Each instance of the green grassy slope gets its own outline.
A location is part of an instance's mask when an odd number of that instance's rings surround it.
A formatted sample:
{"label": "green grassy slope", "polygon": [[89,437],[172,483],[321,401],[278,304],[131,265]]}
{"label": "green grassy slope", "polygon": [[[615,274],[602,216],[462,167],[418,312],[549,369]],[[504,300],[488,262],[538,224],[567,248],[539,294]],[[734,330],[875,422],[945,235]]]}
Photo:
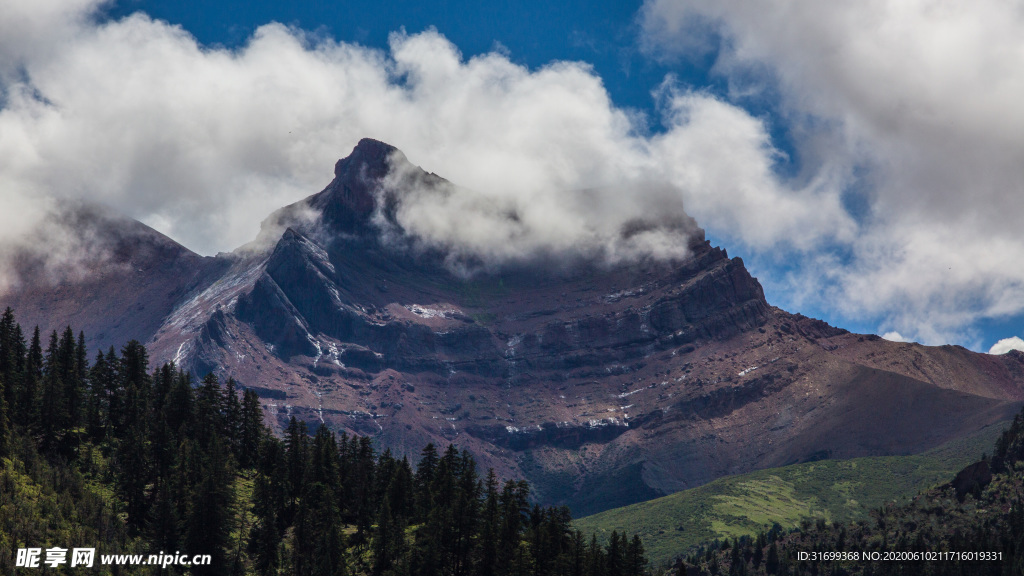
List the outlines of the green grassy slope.
{"label": "green grassy slope", "polygon": [[927,452],[911,456],[871,457],[840,461],[821,461],[765,470],[719,479],[706,485],[649,501],[607,511],[576,520],[574,526],[585,533],[595,533],[606,538],[613,530],[640,534],[653,566],[663,563],[705,541],[756,533],[777,523],[786,528],[795,527],[804,519],[824,519],[830,521],[847,521],[866,516],[870,510],[890,501],[903,501],[930,487],[950,481],[959,470],[989,452],[1005,425],[995,425]]}
{"label": "green grassy slope", "polygon": [[[72,468],[63,463],[49,463],[35,451],[34,445],[17,438],[12,455],[0,459],[0,574],[15,574],[16,549],[30,547],[97,547],[97,554],[146,554],[150,552],[139,538],[130,536],[123,526],[123,502],[119,501],[108,483],[103,480],[108,462],[99,453],[84,445],[81,450],[81,468]],[[144,574],[142,567],[117,567],[121,574]],[[111,567],[98,565],[90,573],[111,574]]]}

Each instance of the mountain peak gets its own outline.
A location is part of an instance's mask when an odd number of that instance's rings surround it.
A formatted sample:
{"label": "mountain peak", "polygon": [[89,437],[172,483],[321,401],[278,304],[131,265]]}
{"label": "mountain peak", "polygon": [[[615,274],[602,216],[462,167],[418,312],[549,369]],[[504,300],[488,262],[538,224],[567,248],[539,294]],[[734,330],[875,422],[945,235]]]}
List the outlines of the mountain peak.
{"label": "mountain peak", "polygon": [[409,163],[403,153],[393,146],[373,139],[364,138],[356,145],[348,156],[339,160],[335,166],[335,177],[325,190],[312,198],[309,204],[321,212],[324,220],[333,230],[350,234],[360,234],[367,231],[371,217],[376,207],[376,195],[381,182],[388,174],[395,162]]}
{"label": "mountain peak", "polygon": [[396,148],[384,142],[368,138],[363,138],[355,146],[349,156],[338,160],[335,164],[335,178],[350,178],[356,176],[367,178],[382,178],[388,173],[392,156],[398,153],[404,161],[404,155]]}
{"label": "mountain peak", "polygon": [[336,161],[334,172],[335,177],[321,192],[277,210],[261,223],[261,231],[256,240],[239,248],[241,252],[261,251],[273,246],[289,228],[304,235],[316,234],[316,229],[323,228],[329,235],[340,234],[352,237],[372,238],[378,235],[371,222],[377,208],[379,192],[385,179],[395,166],[408,167],[413,166],[400,150],[386,143],[368,138],[363,138],[358,142],[349,155]]}
{"label": "mountain peak", "polygon": [[282,235],[281,241],[288,242],[292,242],[296,241],[302,236],[291,227],[288,227]]}

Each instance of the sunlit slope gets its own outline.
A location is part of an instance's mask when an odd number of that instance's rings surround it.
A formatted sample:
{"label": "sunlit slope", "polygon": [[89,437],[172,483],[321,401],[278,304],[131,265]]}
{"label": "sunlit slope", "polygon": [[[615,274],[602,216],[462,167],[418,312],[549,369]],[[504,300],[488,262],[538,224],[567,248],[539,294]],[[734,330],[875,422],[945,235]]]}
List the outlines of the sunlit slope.
{"label": "sunlit slope", "polygon": [[956,440],[922,454],[907,456],[870,457],[847,460],[828,460],[763,470],[719,479],[704,486],[645,502],[610,510],[576,520],[575,526],[584,532],[607,536],[614,530],[640,534],[653,565],[665,562],[694,546],[710,540],[756,533],[777,523],[785,528],[795,527],[804,519],[825,519],[831,521],[849,521],[866,516],[870,510],[890,501],[905,500],[930,487],[950,481],[959,470],[989,452],[1005,425],[992,425],[966,438]]}

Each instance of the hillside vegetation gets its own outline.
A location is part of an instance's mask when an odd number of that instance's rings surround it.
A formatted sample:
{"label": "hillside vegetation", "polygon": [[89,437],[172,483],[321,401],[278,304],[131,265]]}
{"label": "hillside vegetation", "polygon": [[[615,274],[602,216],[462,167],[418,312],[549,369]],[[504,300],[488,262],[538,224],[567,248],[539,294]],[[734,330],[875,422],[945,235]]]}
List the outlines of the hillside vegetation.
{"label": "hillside vegetation", "polygon": [[827,460],[759,471],[720,479],[703,486],[642,503],[611,510],[573,521],[576,528],[605,538],[614,531],[640,534],[653,564],[662,564],[709,541],[755,535],[776,525],[783,529],[796,528],[803,520],[820,520],[841,523],[867,518],[871,510],[893,502],[907,502],[919,492],[948,481],[959,470],[989,452],[1005,426],[990,426],[967,438],[957,440],[919,455],[863,458],[841,461]]}
{"label": "hillside vegetation", "polygon": [[869,518],[853,522],[803,521],[798,529],[787,531],[776,528],[759,534],[711,543],[677,563],[672,569],[678,576],[752,576],[759,575],[786,576],[823,575],[875,576],[1024,575],[1024,416],[1022,412],[995,442],[992,455],[966,467],[947,483],[924,492],[903,505],[887,504],[872,511]]}

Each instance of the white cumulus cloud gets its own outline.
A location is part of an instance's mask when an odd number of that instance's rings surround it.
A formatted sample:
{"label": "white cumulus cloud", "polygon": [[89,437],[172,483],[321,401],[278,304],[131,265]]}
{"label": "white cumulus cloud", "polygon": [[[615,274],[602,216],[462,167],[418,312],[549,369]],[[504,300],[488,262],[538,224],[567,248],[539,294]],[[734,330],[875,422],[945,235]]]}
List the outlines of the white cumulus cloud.
{"label": "white cumulus cloud", "polygon": [[860,194],[866,208],[860,218],[858,235],[843,246],[844,258],[837,268],[805,267],[796,284],[809,285],[830,298],[828,306],[852,317],[870,317],[924,342],[978,342],[970,326],[979,319],[1024,313],[1024,269],[1017,264],[1024,256],[1024,243],[1019,224],[1024,217],[1024,80],[1024,11],[1020,2],[995,0],[881,0],[820,2],[813,0],[647,0],[640,14],[646,48],[657,57],[670,60],[692,52],[699,41],[705,50],[719,49],[715,71],[728,79],[737,99],[778,96],[782,119],[790,128],[806,174],[838,174],[847,179],[841,186]]}
{"label": "white cumulus cloud", "polygon": [[[466,59],[452,43],[435,31],[393,34],[387,52],[339,42],[276,24],[263,26],[239,49],[202,46],[184,30],[141,14],[106,22],[91,18],[97,3],[80,0],[60,11],[50,4],[17,0],[17,10],[0,12],[0,31],[26,28],[25,38],[46,49],[26,49],[18,42],[0,42],[0,80],[5,98],[0,114],[0,211],[7,220],[3,235],[9,242],[36,224],[33,216],[69,198],[102,202],[140,219],[201,253],[229,250],[254,238],[261,219],[278,207],[320,190],[330,180],[333,163],[364,136],[397,145],[412,162],[447,178],[474,195],[411,214],[413,230],[449,247],[498,259],[598,242],[617,253],[672,251],[672,238],[648,237],[641,244],[614,245],[612,232],[651,214],[668,221],[683,214],[683,207],[703,225],[729,227],[750,243],[805,248],[836,237],[849,237],[854,227],[825,177],[796,186],[779,178],[771,168],[777,155],[762,121],[738,107],[707,94],[681,90],[668,83],[659,90],[664,130],[650,131],[645,119],[615,106],[591,66],[578,62],[553,62],[537,70],[520,66],[498,51]],[[513,210],[527,220],[526,233],[487,240],[489,230],[471,226],[497,208]]]}
{"label": "white cumulus cloud", "polygon": [[1016,336],[1002,339],[995,343],[990,349],[988,353],[996,355],[1005,354],[1013,350],[1024,351],[1024,340]]}

